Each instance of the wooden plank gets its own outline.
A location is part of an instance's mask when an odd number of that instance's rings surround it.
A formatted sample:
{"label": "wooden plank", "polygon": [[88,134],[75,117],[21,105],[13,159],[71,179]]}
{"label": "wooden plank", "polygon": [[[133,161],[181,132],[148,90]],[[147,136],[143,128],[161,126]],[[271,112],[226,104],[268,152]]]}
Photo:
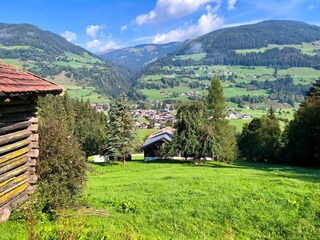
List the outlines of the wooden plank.
{"label": "wooden plank", "polygon": [[35,112],[36,110],[36,108],[34,104],[22,104],[24,105],[19,105],[5,106],[1,106],[0,110],[0,114],[16,113],[20,113]]}
{"label": "wooden plank", "polygon": [[26,182],[22,184],[8,193],[0,197],[0,207],[1,207],[7,203],[12,200],[28,188],[29,184],[30,183]]}
{"label": "wooden plank", "polygon": [[24,156],[18,158],[13,161],[10,161],[10,163],[2,167],[0,167],[0,176],[5,173],[22,165],[28,162],[29,158],[25,155],[22,155]]}
{"label": "wooden plank", "polygon": [[0,164],[1,164],[13,159],[25,154],[29,152],[29,148],[27,147],[20,149],[16,151],[9,153],[3,156],[0,156]]}
{"label": "wooden plank", "polygon": [[33,123],[29,121],[22,121],[24,122],[20,122],[12,124],[7,124],[4,126],[0,128],[0,135],[5,133],[27,128]]}
{"label": "wooden plank", "polygon": [[20,113],[4,114],[0,114],[0,122],[3,123],[10,123],[19,122],[23,121],[28,120],[35,116],[35,114],[30,112],[28,113]]}
{"label": "wooden plank", "polygon": [[4,174],[0,175],[0,183],[1,183],[8,180],[13,177],[15,177],[25,172],[29,169],[29,166],[27,165],[23,165],[15,169]]}
{"label": "wooden plank", "polygon": [[22,148],[26,146],[30,146],[29,145],[31,142],[31,140],[27,139],[23,139],[25,140],[22,140],[18,142],[0,147],[0,155],[1,155],[5,153],[11,152],[18,149]]}
{"label": "wooden plank", "polygon": [[20,130],[22,131],[15,132],[0,136],[0,146],[2,146],[11,143],[16,142],[23,139],[26,139],[33,133],[29,130]]}

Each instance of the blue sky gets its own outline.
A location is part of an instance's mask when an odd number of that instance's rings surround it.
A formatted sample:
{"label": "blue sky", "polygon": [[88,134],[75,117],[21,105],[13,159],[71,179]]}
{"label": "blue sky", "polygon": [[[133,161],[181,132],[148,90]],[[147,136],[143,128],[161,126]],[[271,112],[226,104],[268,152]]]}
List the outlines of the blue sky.
{"label": "blue sky", "polygon": [[303,21],[308,23],[320,25],[320,0],[270,0],[266,1],[256,0],[53,0],[0,0],[0,22],[9,23],[28,23],[63,36],[69,41],[95,52],[105,51],[109,49],[126,47],[146,43],[165,43],[175,41],[182,41],[199,36],[220,28],[274,19],[285,19]]}

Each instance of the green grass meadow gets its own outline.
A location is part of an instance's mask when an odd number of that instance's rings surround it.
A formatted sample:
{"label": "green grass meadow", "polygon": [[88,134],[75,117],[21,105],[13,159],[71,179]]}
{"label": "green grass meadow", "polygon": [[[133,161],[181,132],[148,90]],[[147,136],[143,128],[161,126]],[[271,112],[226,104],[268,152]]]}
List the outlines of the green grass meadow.
{"label": "green grass meadow", "polygon": [[[45,239],[49,239],[50,233],[55,228],[80,232],[84,239],[320,239],[320,170],[240,161],[230,164],[211,162],[196,165],[185,162],[172,161],[146,163],[142,161],[131,161],[124,166],[120,163],[90,164],[87,186],[81,201],[87,206],[74,211],[64,212],[57,223],[50,225],[50,221],[38,220],[35,228],[42,233]],[[16,220],[0,224],[0,239],[27,239],[26,224],[23,220]]]}

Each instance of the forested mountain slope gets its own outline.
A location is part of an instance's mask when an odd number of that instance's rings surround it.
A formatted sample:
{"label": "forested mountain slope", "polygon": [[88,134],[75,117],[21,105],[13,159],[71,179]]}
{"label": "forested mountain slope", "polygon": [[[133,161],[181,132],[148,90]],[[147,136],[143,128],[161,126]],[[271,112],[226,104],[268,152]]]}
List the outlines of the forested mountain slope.
{"label": "forested mountain slope", "polygon": [[61,80],[63,85],[66,82],[77,85],[86,86],[91,86],[95,87],[96,91],[102,94],[110,96],[116,96],[122,93],[127,93],[131,86],[131,78],[128,70],[113,63],[104,61],[92,53],[84,49],[69,42],[61,36],[41,29],[35,26],[27,24],[10,24],[0,23],[0,59],[8,63],[25,69],[41,76],[49,78],[54,81],[57,77]]}
{"label": "forested mountain slope", "polygon": [[127,67],[131,69],[136,71],[140,70],[148,64],[149,62],[165,56],[170,53],[177,49],[182,43],[176,42],[165,44],[145,44],[127,48],[119,49],[104,53],[98,54],[102,58]]}

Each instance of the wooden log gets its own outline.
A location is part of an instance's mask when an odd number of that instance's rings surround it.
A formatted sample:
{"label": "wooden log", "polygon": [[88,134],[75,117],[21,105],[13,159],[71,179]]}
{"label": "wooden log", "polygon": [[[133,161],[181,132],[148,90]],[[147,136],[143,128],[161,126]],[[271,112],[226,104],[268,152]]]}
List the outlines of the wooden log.
{"label": "wooden log", "polygon": [[17,105],[5,106],[1,106],[0,110],[0,114],[17,113],[23,113],[32,112],[36,112],[36,110],[35,105],[31,104],[23,104],[21,105]]}
{"label": "wooden log", "polygon": [[29,121],[24,121],[22,122],[11,124],[6,124],[6,126],[1,127],[0,130],[0,135],[5,133],[27,128],[33,123]]}
{"label": "wooden log", "polygon": [[[5,162],[1,163],[0,164],[0,168],[5,167],[5,166],[14,162],[20,159],[22,159],[26,157],[27,157],[27,153],[26,153],[22,155],[17,157]],[[28,158],[28,162],[30,159],[31,158]]]}
{"label": "wooden log", "polygon": [[33,133],[39,132],[38,131],[38,124],[31,124],[28,128],[28,130],[32,132]]}
{"label": "wooden log", "polygon": [[30,183],[26,182],[22,184],[15,188],[11,191],[2,196],[0,196],[0,207],[1,207],[12,200],[28,188],[29,184]]}
{"label": "wooden log", "polygon": [[28,154],[29,157],[33,158],[37,158],[39,155],[39,149],[31,149]]}
{"label": "wooden log", "polygon": [[23,174],[17,177],[13,178],[14,179],[1,186],[0,187],[0,194],[13,187],[14,186],[16,186],[22,183],[23,182],[29,181],[30,176],[28,176],[30,175],[26,173],[24,174]]}
{"label": "wooden log", "polygon": [[13,159],[25,154],[29,152],[29,148],[27,147],[20,149],[13,152],[7,154],[3,156],[0,156],[0,164],[1,164]]}
{"label": "wooden log", "polygon": [[7,163],[6,165],[0,167],[0,175],[11,170],[28,162],[29,158],[25,155],[23,155],[19,157],[8,162]]}
{"label": "wooden log", "polygon": [[31,140],[27,139],[23,139],[25,140],[22,140],[18,142],[0,147],[0,155],[4,154],[5,153],[11,152],[17,149],[19,149],[26,146],[30,146],[29,145],[31,142]]}
{"label": "wooden log", "polygon": [[39,122],[38,119],[39,118],[33,117],[30,119],[29,118],[29,122],[31,122],[33,124],[37,124]]}
{"label": "wooden log", "polygon": [[14,105],[27,104],[31,104],[36,102],[37,97],[35,96],[23,96],[25,97],[19,96],[21,97],[4,97],[6,98],[0,97],[0,105]]}
{"label": "wooden log", "polygon": [[10,123],[19,122],[31,119],[36,114],[32,113],[13,113],[11,114],[0,114],[0,122],[5,123]]}
{"label": "wooden log", "polygon": [[4,222],[8,220],[10,216],[11,212],[11,208],[9,207],[5,207],[7,208],[0,209],[0,222]]}
{"label": "wooden log", "polygon": [[39,149],[39,142],[31,142],[29,146],[30,149]]}
{"label": "wooden log", "polygon": [[37,134],[33,134],[27,139],[29,139],[33,142],[38,142],[39,140],[39,135]]}
{"label": "wooden log", "polygon": [[10,143],[19,141],[20,140],[28,138],[32,133],[31,131],[27,130],[23,130],[16,132],[0,136],[0,146],[2,146]]}
{"label": "wooden log", "polygon": [[34,158],[30,158],[30,161],[29,159],[27,164],[30,166],[36,166],[37,162],[38,161]]}
{"label": "wooden log", "polygon": [[26,179],[22,181],[10,187],[9,187],[5,190],[0,192],[0,197],[5,195],[10,192],[11,192],[15,189],[24,184],[28,182],[28,179]]}
{"label": "wooden log", "polygon": [[19,167],[4,174],[0,175],[0,183],[1,183],[8,180],[13,177],[15,177],[25,172],[29,169],[29,166],[25,164],[26,165],[23,165]]}
{"label": "wooden log", "polygon": [[16,196],[16,197],[9,201],[1,207],[0,208],[0,214],[7,209],[11,210],[12,207],[16,207],[19,203],[26,201],[27,197],[28,199],[28,194],[27,190],[28,188],[22,192]]}
{"label": "wooden log", "polygon": [[29,167],[28,172],[30,175],[34,175],[36,172],[36,168],[34,167]]}
{"label": "wooden log", "polygon": [[38,180],[38,176],[36,175],[30,175],[29,178],[29,183],[32,184],[36,184]]}

